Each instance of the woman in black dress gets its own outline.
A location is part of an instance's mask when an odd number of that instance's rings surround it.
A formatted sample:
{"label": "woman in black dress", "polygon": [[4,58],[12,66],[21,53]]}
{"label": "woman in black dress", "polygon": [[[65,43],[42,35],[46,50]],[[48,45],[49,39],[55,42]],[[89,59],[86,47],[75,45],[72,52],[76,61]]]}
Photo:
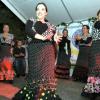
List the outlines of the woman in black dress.
{"label": "woman in black dress", "polygon": [[13,62],[11,58],[12,55],[11,50],[11,45],[13,41],[14,38],[12,33],[11,35],[9,32],[9,25],[5,24],[4,23],[3,29],[3,33],[0,34],[0,80],[4,80],[8,81],[9,79],[9,82],[13,82],[12,81],[14,77]]}
{"label": "woman in black dress", "polygon": [[[68,30],[66,29],[64,29],[62,33],[63,35],[62,41],[59,43],[59,48],[57,62],[55,73],[56,73],[56,77],[59,78],[65,78],[66,79],[67,78],[68,80],[69,76],[69,70],[71,65],[70,62],[71,51],[70,44],[70,40],[68,40]],[[67,47],[67,51],[66,49]]]}
{"label": "woman in black dress", "polygon": [[57,43],[61,41],[62,37],[58,36],[55,34],[56,30],[55,31],[55,26],[48,22],[45,18],[48,12],[47,7],[44,3],[39,3],[36,7],[37,20],[33,19],[28,20],[26,24],[26,31],[28,34],[32,39],[28,46],[28,58],[29,70],[28,74],[26,78],[27,85],[21,90],[16,95],[13,99],[16,100],[51,100],[60,100],[59,95],[58,97],[55,93],[56,85],[56,80],[54,72],[55,64],[55,54],[54,41]]}
{"label": "woman in black dress", "polygon": [[100,9],[97,13],[97,19],[94,24],[92,32],[93,43],[92,43],[90,55],[89,66],[89,73],[87,83],[83,89],[82,94],[83,96],[87,96],[90,97],[91,100],[95,100],[96,96],[99,95],[100,97]]}
{"label": "woman in black dress", "polygon": [[79,52],[76,64],[73,75],[74,80],[83,81],[81,82],[86,82],[87,80],[88,75],[88,71],[89,65],[88,66],[89,61],[89,57],[90,53],[89,55],[90,51],[90,47],[92,43],[92,38],[89,33],[89,26],[87,25],[83,25],[82,30],[83,34],[81,36],[77,35],[79,36],[76,36],[76,44],[79,45]]}

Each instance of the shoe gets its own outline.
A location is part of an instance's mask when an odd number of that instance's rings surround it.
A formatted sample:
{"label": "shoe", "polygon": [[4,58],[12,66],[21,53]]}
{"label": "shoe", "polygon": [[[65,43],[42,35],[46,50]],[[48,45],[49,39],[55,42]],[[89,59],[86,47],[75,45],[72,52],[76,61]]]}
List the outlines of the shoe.
{"label": "shoe", "polygon": [[89,97],[89,94],[84,92],[83,93],[82,91],[81,96],[85,97]]}

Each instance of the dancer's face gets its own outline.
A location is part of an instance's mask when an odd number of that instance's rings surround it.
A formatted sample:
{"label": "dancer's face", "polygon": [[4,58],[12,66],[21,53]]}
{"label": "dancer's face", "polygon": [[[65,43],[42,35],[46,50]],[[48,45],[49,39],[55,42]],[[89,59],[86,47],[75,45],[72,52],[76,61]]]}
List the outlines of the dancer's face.
{"label": "dancer's face", "polygon": [[82,29],[83,34],[88,33],[89,33],[89,28],[88,30],[86,26],[83,26]]}
{"label": "dancer's face", "polygon": [[42,4],[41,4],[37,6],[36,14],[38,19],[40,20],[44,20],[47,15],[47,12],[45,6]]}
{"label": "dancer's face", "polygon": [[3,28],[3,32],[5,33],[9,33],[9,26],[8,25],[4,25]]}
{"label": "dancer's face", "polygon": [[64,37],[67,37],[68,36],[68,32],[66,31],[64,31],[63,34]]}
{"label": "dancer's face", "polygon": [[100,12],[97,17],[97,18],[100,22]]}

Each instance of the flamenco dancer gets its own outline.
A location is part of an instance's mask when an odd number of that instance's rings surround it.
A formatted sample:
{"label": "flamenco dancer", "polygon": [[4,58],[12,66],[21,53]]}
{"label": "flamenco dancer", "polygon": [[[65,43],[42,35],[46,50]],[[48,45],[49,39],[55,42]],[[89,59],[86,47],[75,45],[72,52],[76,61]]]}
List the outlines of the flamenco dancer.
{"label": "flamenco dancer", "polygon": [[26,78],[26,83],[27,83],[25,87],[24,87],[17,93],[13,99],[14,100],[61,100],[59,96],[55,94],[56,86],[56,80],[54,72],[55,64],[55,53],[54,42],[58,43],[61,41],[62,37],[55,34],[56,32],[55,26],[51,24],[51,23],[46,20],[46,15],[47,17],[48,11],[47,6],[43,3],[38,3],[35,10],[36,11],[37,19],[31,19],[27,21],[26,26],[26,31],[32,39],[28,46],[28,58],[29,70],[28,74]]}
{"label": "flamenco dancer", "polygon": [[94,24],[92,36],[93,38],[93,43],[91,49],[91,54],[89,64],[90,70],[88,78],[87,83],[83,89],[82,94],[82,96],[86,96],[90,97],[91,100],[95,100],[98,95],[100,95],[100,9],[97,13],[97,19]]}

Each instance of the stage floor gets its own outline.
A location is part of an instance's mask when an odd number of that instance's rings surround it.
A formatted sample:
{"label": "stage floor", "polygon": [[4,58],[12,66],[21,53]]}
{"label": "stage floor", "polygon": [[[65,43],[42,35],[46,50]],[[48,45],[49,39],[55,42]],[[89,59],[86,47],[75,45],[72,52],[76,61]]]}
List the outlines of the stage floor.
{"label": "stage floor", "polygon": [[[58,94],[62,97],[63,100],[90,100],[87,98],[85,98],[81,96],[80,95],[82,88],[85,84],[84,83],[76,82],[75,82],[68,80],[59,79],[58,82],[57,90]],[[16,78],[12,87],[10,88],[16,87],[14,88],[19,87],[19,88],[23,87],[23,86],[25,83],[24,77],[19,77],[21,78]],[[12,100],[5,97],[1,96],[0,96],[0,100]],[[97,98],[97,100],[100,100],[100,98]],[[6,88],[6,86],[5,86],[2,88]],[[1,82],[0,84],[2,84],[2,87],[3,85]],[[9,86],[8,83],[7,85]],[[5,83],[4,86],[5,85],[6,85]]]}

